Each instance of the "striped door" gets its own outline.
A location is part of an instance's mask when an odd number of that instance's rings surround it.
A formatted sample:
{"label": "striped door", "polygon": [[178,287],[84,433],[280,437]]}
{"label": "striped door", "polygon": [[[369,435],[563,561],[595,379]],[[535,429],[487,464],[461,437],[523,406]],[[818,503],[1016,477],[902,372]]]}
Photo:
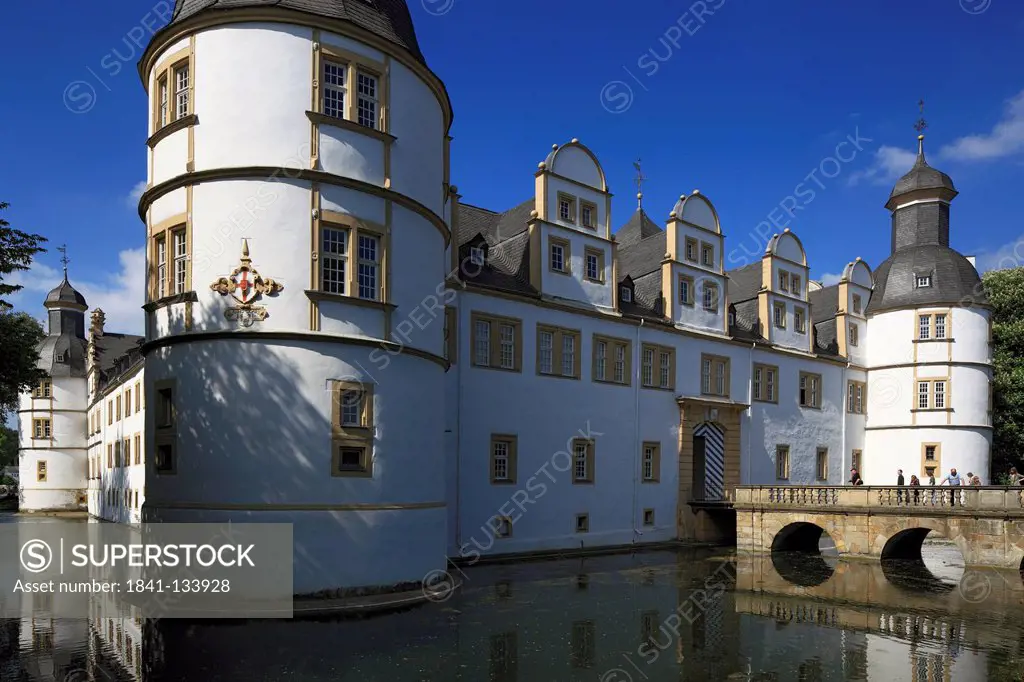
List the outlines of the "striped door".
{"label": "striped door", "polygon": [[703,423],[694,430],[694,437],[703,437],[705,441],[705,500],[725,500],[724,479],[724,434],[721,427],[713,423]]}

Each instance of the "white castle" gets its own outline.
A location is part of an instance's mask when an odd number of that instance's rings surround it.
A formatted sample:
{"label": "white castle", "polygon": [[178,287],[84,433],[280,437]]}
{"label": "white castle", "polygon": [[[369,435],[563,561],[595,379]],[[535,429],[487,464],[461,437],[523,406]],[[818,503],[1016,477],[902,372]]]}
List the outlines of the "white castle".
{"label": "white castle", "polygon": [[897,472],[941,475],[951,467],[988,475],[991,437],[991,315],[973,263],[949,248],[949,205],[957,193],[948,177],[919,160],[891,193],[892,255],[873,272],[859,257],[846,266],[837,285],[812,283],[807,257],[797,235],[785,229],[747,262],[727,255],[723,229],[711,200],[697,190],[680,198],[661,227],[641,208],[613,235],[609,186],[595,154],[577,140],[554,146],[534,172],[533,196],[503,213],[464,204],[450,178],[451,106],[443,83],[426,65],[403,1],[177,1],[172,21],[154,36],[138,67],[149,96],[148,186],[138,206],[147,231],[146,337],[110,333],[97,309],[85,334],[86,301],[66,279],[48,295],[49,335],[39,349],[48,378],[20,405],[22,510],[82,509],[112,522],[293,522],[296,593],[416,583],[451,558],[621,546],[714,536],[728,527],[720,512],[738,484],[844,484],[855,466],[868,484],[895,484]]}

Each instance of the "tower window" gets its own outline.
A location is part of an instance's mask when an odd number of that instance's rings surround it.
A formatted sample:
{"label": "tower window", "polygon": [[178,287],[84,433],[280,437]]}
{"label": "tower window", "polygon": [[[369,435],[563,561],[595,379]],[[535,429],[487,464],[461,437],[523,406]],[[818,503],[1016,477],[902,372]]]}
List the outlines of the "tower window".
{"label": "tower window", "polygon": [[51,420],[48,418],[38,418],[33,420],[33,439],[47,439],[51,438]]}
{"label": "tower window", "polygon": [[184,293],[186,289],[186,274],[187,248],[186,235],[184,230],[179,230],[173,233],[174,263],[174,293],[179,294]]}
{"label": "tower window", "polygon": [[156,86],[153,92],[152,113],[152,126],[154,131],[174,122],[184,119],[193,113],[191,92],[193,82],[190,50],[187,47],[176,52],[154,69],[153,78]]}
{"label": "tower window", "polygon": [[174,73],[175,79],[175,119],[181,119],[188,115],[189,111],[189,90],[190,76],[188,63],[175,69]]}
{"label": "tower window", "polygon": [[344,118],[346,95],[346,66],[325,60],[324,64],[323,93],[323,113],[328,116],[339,118]]}
{"label": "tower window", "polygon": [[915,275],[915,288],[923,288],[932,286],[932,279],[931,275]]}
{"label": "tower window", "polygon": [[35,390],[34,394],[36,398],[44,398],[48,399],[52,397],[52,382],[50,378],[42,378]]}
{"label": "tower window", "polygon": [[378,300],[379,284],[379,240],[376,236],[359,234],[358,253],[359,260],[358,267],[359,298],[367,300]]}
{"label": "tower window", "polygon": [[[319,290],[326,293],[358,297],[365,300],[381,301],[384,288],[381,267],[385,249],[382,231],[378,232],[375,226],[360,222],[352,225],[323,224],[320,228],[319,253],[314,255],[319,262]],[[357,265],[354,269],[349,266],[353,262]]]}
{"label": "tower window", "polygon": [[376,130],[378,126],[378,77],[359,70],[357,74],[357,93],[358,97],[357,114],[359,124]]}

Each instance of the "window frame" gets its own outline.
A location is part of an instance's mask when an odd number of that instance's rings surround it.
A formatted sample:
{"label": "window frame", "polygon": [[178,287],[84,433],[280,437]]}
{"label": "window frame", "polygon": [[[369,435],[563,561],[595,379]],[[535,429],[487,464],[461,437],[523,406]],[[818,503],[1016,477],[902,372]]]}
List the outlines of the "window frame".
{"label": "window frame", "polygon": [[[695,307],[695,281],[693,276],[684,274],[680,274],[678,278],[679,305],[690,307]],[[686,286],[684,290],[684,283]],[[684,296],[684,291],[686,296]]]}
{"label": "window frame", "polygon": [[866,415],[867,411],[867,383],[854,380],[848,380],[847,384],[846,405],[846,410],[848,414]]}
{"label": "window frame", "polygon": [[828,463],[829,448],[826,446],[818,446],[816,449],[816,477],[818,482],[827,482],[829,470]]}
{"label": "window frame", "polygon": [[[643,342],[641,346],[641,369],[640,384],[642,388],[671,391],[675,390],[676,354],[673,347]],[[644,383],[644,356],[649,350],[652,354],[651,373],[651,383]],[[665,353],[669,355],[668,363],[669,369],[669,385],[662,385],[661,379],[663,366],[662,361]]]}
{"label": "window frame", "polygon": [[794,329],[797,334],[807,334],[807,316],[806,309],[800,306],[794,306]]}
{"label": "window frame", "polygon": [[[185,213],[151,227],[149,240],[150,256],[149,280],[148,293],[150,302],[181,295],[192,292],[192,242],[190,221]],[[179,257],[174,250],[180,236],[184,251]],[[182,270],[183,282],[179,290],[177,279],[179,264]]]}
{"label": "window frame", "polygon": [[53,440],[52,420],[47,416],[42,418],[33,418],[32,433],[32,440]]}
{"label": "window frame", "polygon": [[[323,295],[358,301],[386,304],[390,288],[387,282],[387,262],[389,249],[386,228],[382,225],[333,213],[316,221],[314,258],[316,271],[315,279],[317,292]],[[361,296],[359,276],[361,262],[359,250],[360,236],[372,236],[377,242],[376,278],[375,299]],[[340,260],[344,263],[343,292],[328,291],[325,276],[325,269],[328,258]],[[344,254],[325,251],[324,240],[328,230],[345,232],[345,245]]]}
{"label": "window frame", "polygon": [[[572,466],[572,474],[571,479],[573,485],[594,485],[596,478],[596,445],[594,439],[586,438],[573,438],[571,444]],[[585,466],[585,476],[581,477],[577,476],[576,466],[578,454],[578,447],[584,446]]]}
{"label": "window frame", "polygon": [[[591,346],[592,352],[592,361],[591,365],[593,382],[609,384],[620,386],[632,386],[632,342],[629,340],[597,334],[593,334]],[[606,344],[605,370],[604,377],[599,377],[598,366],[598,347],[601,342]],[[618,361],[616,352],[618,348],[623,348],[623,381],[615,381],[615,367]]]}
{"label": "window frame", "polygon": [[[605,254],[603,250],[592,247],[584,247],[584,279],[590,282],[600,284],[604,284],[605,280]],[[589,271],[589,265],[591,257],[595,258],[597,267],[597,277],[591,277]]]}
{"label": "window frame", "polygon": [[790,446],[787,444],[776,444],[776,459],[775,464],[776,476],[776,480],[783,481],[788,481],[790,478]]}
{"label": "window frame", "polygon": [[684,260],[694,263],[700,263],[699,243],[697,239],[692,237],[685,237],[684,246]]}
{"label": "window frame", "polygon": [[[775,301],[773,304],[773,326],[777,329],[785,330],[787,327],[787,307],[785,302]],[[779,313],[781,310],[781,316]]]}
{"label": "window frame", "polygon": [[[155,445],[153,463],[153,471],[157,476],[173,475],[177,473],[178,454],[177,431],[179,423],[176,399],[176,379],[166,379],[154,382],[153,387],[154,393],[157,397],[156,409],[154,413],[154,420],[155,432],[154,437]],[[157,421],[163,416],[169,417],[162,421]],[[169,461],[164,460],[165,453]]]}
{"label": "window frame", "polygon": [[[560,191],[556,195],[556,216],[558,221],[569,224],[576,225],[577,221],[577,205],[578,201],[576,196]],[[568,208],[568,218],[562,216],[562,211],[563,202]]]}
{"label": "window frame", "polygon": [[[593,230],[597,230],[597,205],[594,203],[580,198],[579,203],[579,211],[580,225],[585,228]],[[589,211],[591,219],[589,222],[585,220],[586,211]]]}
{"label": "window frame", "polygon": [[[570,276],[572,275],[571,260],[571,245],[570,240],[552,235],[548,237],[548,270],[553,273]],[[553,258],[556,246],[562,249],[562,268],[558,269],[554,267]]]}
{"label": "window frame", "polygon": [[[700,263],[702,267],[714,269],[715,267],[715,248],[713,243],[701,241],[700,244]],[[710,251],[710,262],[707,262],[706,256]]]}
{"label": "window frame", "polygon": [[859,347],[859,325],[853,322],[848,322],[848,345],[852,347]]}
{"label": "window frame", "polygon": [[36,399],[53,400],[52,381],[52,377],[42,377],[39,381],[33,393],[33,397]]}
{"label": "window frame", "polygon": [[[336,125],[358,131],[372,131],[386,135],[389,133],[390,111],[388,98],[389,86],[389,76],[386,64],[334,45],[326,45],[321,42],[315,51],[313,84],[315,113],[321,116],[327,125]],[[335,116],[327,113],[325,103],[326,87],[326,68],[329,63],[345,68],[343,89],[344,95],[342,116]],[[359,74],[369,75],[376,79],[376,121],[373,127],[359,123]]]}
{"label": "window frame", "polygon": [[[188,120],[194,113],[195,61],[190,46],[175,52],[164,59],[154,69],[152,74],[154,87],[151,96],[151,135],[175,123]],[[178,101],[181,93],[178,88],[178,75],[184,68],[187,72],[187,85],[183,93],[187,100],[184,113],[179,113]]]}
{"label": "window frame", "polygon": [[[654,441],[643,441],[641,448],[641,483],[646,484],[659,483],[661,479],[660,475],[661,471],[661,443]],[[651,474],[648,478],[647,471],[647,460],[648,450],[650,450],[651,458]]]}
{"label": "window frame", "polygon": [[[718,314],[721,302],[720,294],[720,290],[718,282],[710,281],[706,277],[702,282],[702,309],[706,312]],[[708,294],[712,295],[710,308],[708,302]]]}
{"label": "window frame", "polygon": [[[762,363],[754,363],[751,375],[751,395],[753,401],[775,404],[779,404],[779,392],[778,387],[779,371],[779,367]],[[759,370],[762,374],[760,381],[760,385],[758,385],[757,373]],[[767,388],[770,384],[772,388],[771,395],[769,397]],[[770,374],[773,378],[772,382],[767,381]]]}
{"label": "window frame", "polygon": [[778,281],[777,285],[779,291],[785,293],[789,293],[790,288],[789,283],[789,272],[784,270],[780,269],[778,271]]}
{"label": "window frame", "polygon": [[[489,446],[489,480],[492,485],[513,485],[517,484],[518,452],[518,436],[514,434],[496,434],[491,434]],[[504,480],[496,477],[496,464],[497,460],[496,447],[500,442],[508,446],[506,469],[507,476]]]}
{"label": "window frame", "polygon": [[[539,323],[536,326],[535,371],[538,376],[563,378],[581,380],[581,366],[582,334],[580,330],[569,329],[546,324]],[[551,372],[543,372],[541,366],[541,333],[550,333],[552,337],[552,349]],[[572,338],[574,342],[573,375],[564,374],[564,344],[567,337]]]}
{"label": "window frame", "polygon": [[36,483],[44,483],[48,481],[48,467],[47,460],[41,459],[36,461]]}
{"label": "window frame", "polygon": [[[700,367],[701,395],[730,398],[731,373],[731,362],[729,357],[703,353],[700,358],[701,363]],[[724,392],[720,393],[715,391],[719,374],[722,378]],[[705,363],[710,363],[708,376],[707,389],[705,387],[705,376],[704,371]],[[721,372],[718,371],[721,366]]]}
{"label": "window frame", "polygon": [[[798,405],[802,408],[822,410],[823,396],[823,383],[821,374],[811,372],[799,371],[798,394]],[[811,399],[809,402],[805,401],[804,391]],[[803,387],[806,381],[807,387]]]}
{"label": "window frame", "polygon": [[852,312],[855,314],[862,314],[862,297],[858,294],[852,294]]}
{"label": "window frame", "polygon": [[[470,318],[470,358],[472,366],[492,370],[522,373],[523,337],[522,333],[523,325],[522,319],[494,315],[477,311],[471,311]],[[501,362],[502,341],[499,329],[501,325],[509,325],[513,327],[513,367],[502,367]],[[483,322],[489,323],[490,328],[488,340],[489,346],[489,364],[478,364],[477,349],[478,334],[477,325]]]}
{"label": "window frame", "polygon": [[802,299],[802,279],[800,275],[794,273],[790,273],[790,295],[799,299]]}
{"label": "window frame", "polygon": [[[332,477],[373,478],[373,444],[375,431],[374,410],[374,386],[372,382],[333,379],[329,381],[331,400],[331,419]],[[356,392],[360,395],[357,411],[358,425],[343,423],[345,395],[349,392]],[[343,465],[343,455],[353,451],[359,454],[359,464],[354,466]]]}

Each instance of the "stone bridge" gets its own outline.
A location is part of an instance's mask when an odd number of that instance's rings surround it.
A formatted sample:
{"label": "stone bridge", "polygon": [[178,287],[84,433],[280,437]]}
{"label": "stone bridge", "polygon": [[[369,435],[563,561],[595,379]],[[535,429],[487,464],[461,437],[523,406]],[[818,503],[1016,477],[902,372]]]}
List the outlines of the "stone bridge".
{"label": "stone bridge", "polygon": [[735,495],[738,551],[754,552],[793,551],[817,551],[822,531],[828,532],[841,556],[883,559],[921,559],[921,547],[926,536],[931,532],[955,542],[968,566],[985,566],[1024,569],[1024,487],[898,487],[738,486]]}

